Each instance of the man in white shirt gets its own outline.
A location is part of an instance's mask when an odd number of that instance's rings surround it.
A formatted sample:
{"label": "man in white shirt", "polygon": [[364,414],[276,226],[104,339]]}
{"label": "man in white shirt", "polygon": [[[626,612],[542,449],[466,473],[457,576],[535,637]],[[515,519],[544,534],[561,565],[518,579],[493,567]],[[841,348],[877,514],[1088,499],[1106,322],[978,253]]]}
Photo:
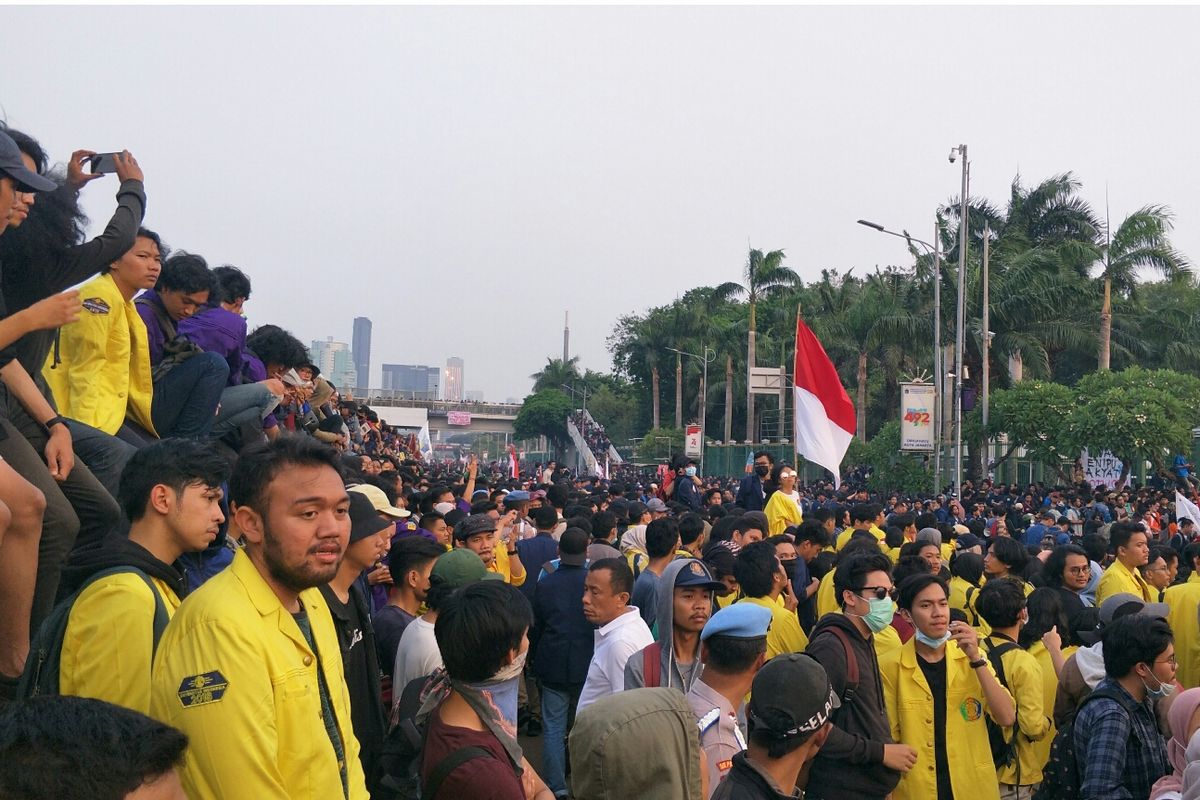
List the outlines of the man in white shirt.
{"label": "man in white shirt", "polygon": [[610,558],[592,562],[585,582],[583,609],[585,618],[599,628],[595,633],[595,649],[577,707],[577,714],[596,700],[624,690],[624,671],[626,663],[632,655],[652,643],[654,639],[636,607],[629,605],[633,582],[633,572],[623,558]]}

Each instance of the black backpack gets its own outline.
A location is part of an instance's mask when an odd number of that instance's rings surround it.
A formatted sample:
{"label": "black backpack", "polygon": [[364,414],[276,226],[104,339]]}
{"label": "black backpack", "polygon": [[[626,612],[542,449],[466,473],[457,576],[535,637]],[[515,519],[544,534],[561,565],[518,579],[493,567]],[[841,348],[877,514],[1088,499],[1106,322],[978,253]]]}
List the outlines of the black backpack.
{"label": "black backpack", "polygon": [[402,689],[396,710],[397,722],[388,733],[381,750],[380,762],[382,770],[381,794],[376,800],[415,800],[435,798],[442,784],[451,773],[461,765],[478,758],[493,758],[492,753],[484,748],[475,746],[461,749],[439,763],[427,780],[423,783],[420,776],[421,756],[429,724],[417,725],[416,717],[421,705],[423,691],[431,676],[424,676],[412,680]]}
{"label": "black backpack", "polygon": [[1132,714],[1132,710],[1123,696],[1115,689],[1098,689],[1086,697],[1069,721],[1058,730],[1052,742],[1049,757],[1043,771],[1042,783],[1034,795],[1034,800],[1079,800],[1082,780],[1074,746],[1074,725],[1083,706],[1094,699],[1108,698],[1116,701],[1127,714]]}
{"label": "black backpack", "polygon": [[61,652],[70,616],[74,603],[87,588],[99,580],[116,574],[129,573],[138,575],[149,587],[155,603],[153,630],[152,656],[169,621],[169,617],[161,596],[148,575],[139,569],[128,565],[112,567],[98,572],[90,577],[73,593],[58,604],[44,622],[31,643],[29,654],[17,688],[17,700],[44,695],[59,695]]}
{"label": "black backpack", "polygon": [[[997,769],[1006,767],[1018,761],[1017,754],[1017,739],[1019,732],[1018,721],[1014,720],[1011,740],[1006,737],[1004,728],[996,723],[990,717],[985,716],[992,758]],[[988,646],[987,656],[1000,684],[1011,692],[1003,667],[1002,656],[1006,653],[1020,648],[1015,642],[1007,641],[997,644],[989,637],[985,640]]]}

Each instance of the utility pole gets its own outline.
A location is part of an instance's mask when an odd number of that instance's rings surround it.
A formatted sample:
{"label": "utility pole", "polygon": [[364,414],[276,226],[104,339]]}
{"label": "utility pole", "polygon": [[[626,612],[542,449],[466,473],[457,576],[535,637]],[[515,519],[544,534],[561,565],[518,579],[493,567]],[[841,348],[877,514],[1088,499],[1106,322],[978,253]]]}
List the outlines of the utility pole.
{"label": "utility pole", "polygon": [[[990,223],[985,224],[981,275],[982,289],[982,366],[981,371],[982,381],[981,392],[982,420],[985,431],[989,421],[990,365],[990,343],[991,335],[989,327],[989,264],[990,242]],[[982,477],[987,479],[990,460],[990,438],[985,432],[983,441]]]}
{"label": "utility pole", "polygon": [[954,454],[954,492],[961,495],[962,487],[962,395],[963,373],[963,352],[965,348],[965,289],[969,218],[969,174],[968,147],[961,143],[956,149],[962,160],[962,173],[960,207],[959,256],[957,298],[954,391],[954,435],[955,439]]}

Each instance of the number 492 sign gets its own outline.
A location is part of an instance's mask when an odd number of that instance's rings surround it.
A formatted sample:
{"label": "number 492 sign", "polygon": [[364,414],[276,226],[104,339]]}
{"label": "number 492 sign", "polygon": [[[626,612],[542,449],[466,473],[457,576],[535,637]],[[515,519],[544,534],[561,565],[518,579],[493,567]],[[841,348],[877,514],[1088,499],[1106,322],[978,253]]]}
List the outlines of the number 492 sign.
{"label": "number 492 sign", "polygon": [[933,384],[923,383],[903,383],[901,387],[901,450],[929,452],[934,451],[934,435],[936,419],[935,410],[935,390]]}

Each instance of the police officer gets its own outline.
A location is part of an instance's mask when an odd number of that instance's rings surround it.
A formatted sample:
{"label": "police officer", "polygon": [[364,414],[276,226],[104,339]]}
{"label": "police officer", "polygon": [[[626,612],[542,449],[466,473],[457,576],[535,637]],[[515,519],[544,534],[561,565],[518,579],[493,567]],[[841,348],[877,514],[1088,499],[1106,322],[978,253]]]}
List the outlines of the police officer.
{"label": "police officer", "polygon": [[709,797],[732,766],[734,756],[746,749],[746,742],[737,720],[739,708],[750,689],[755,674],[765,661],[766,638],[772,617],[771,611],[761,606],[738,603],[720,610],[712,616],[701,632],[701,658],[704,668],[700,678],[694,682],[687,695],[688,701],[698,720],[701,746],[705,753],[709,775]]}

